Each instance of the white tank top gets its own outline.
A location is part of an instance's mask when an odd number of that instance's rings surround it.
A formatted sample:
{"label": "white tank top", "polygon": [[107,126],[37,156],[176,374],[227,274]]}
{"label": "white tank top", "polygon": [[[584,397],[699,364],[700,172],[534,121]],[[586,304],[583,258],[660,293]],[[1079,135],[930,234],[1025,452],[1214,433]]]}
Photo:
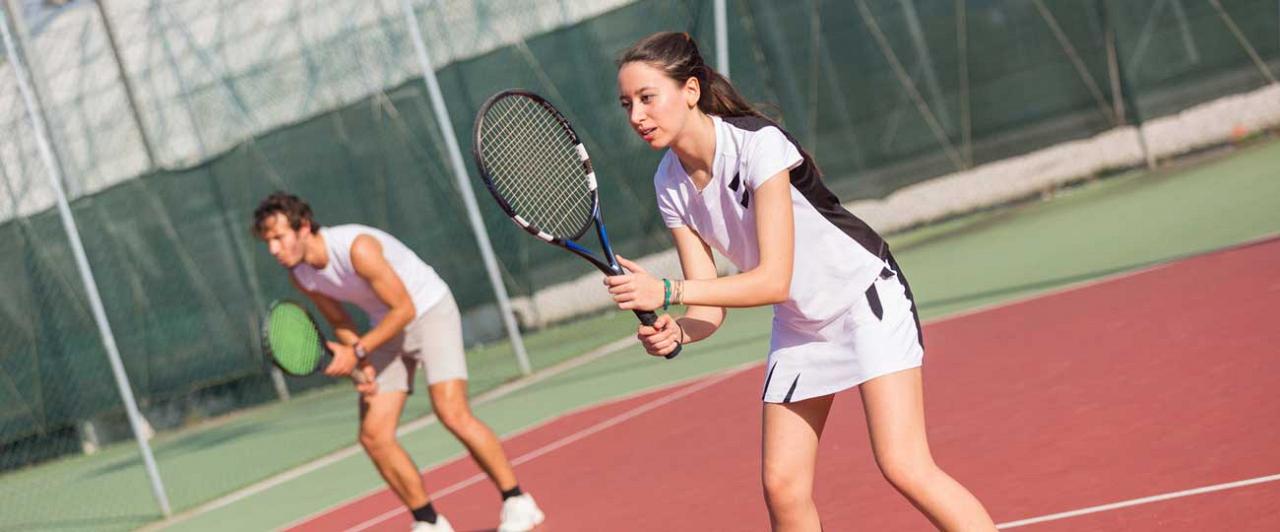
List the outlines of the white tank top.
{"label": "white tank top", "polygon": [[394,237],[376,228],[354,224],[322,227],[319,233],[323,238],[328,253],[328,263],[323,269],[317,269],[303,262],[294,267],[291,272],[300,285],[307,290],[320,293],[336,300],[356,305],[367,314],[372,327],[381,322],[389,308],[377,295],[367,281],[356,272],[351,261],[351,246],[359,235],[368,235],[380,241],[384,257],[399,277],[412,299],[417,317],[424,313],[448,293],[448,287],[435,271],[406,246]]}

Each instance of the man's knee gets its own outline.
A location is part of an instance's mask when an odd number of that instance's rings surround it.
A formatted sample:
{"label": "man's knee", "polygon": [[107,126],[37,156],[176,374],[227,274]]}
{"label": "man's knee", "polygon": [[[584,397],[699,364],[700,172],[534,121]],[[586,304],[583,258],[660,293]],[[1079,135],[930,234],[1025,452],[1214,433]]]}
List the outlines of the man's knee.
{"label": "man's knee", "polygon": [[399,412],[390,410],[384,403],[365,412],[359,425],[358,438],[360,444],[369,454],[377,454],[398,445],[395,432],[398,424]]}
{"label": "man's knee", "polygon": [[456,433],[460,431],[465,430],[473,424],[475,420],[465,400],[454,400],[435,405],[435,412],[442,425],[452,432]]}
{"label": "man's knee", "polygon": [[358,438],[361,445],[369,454],[377,454],[398,445],[394,430],[387,430],[380,428],[362,426]]}

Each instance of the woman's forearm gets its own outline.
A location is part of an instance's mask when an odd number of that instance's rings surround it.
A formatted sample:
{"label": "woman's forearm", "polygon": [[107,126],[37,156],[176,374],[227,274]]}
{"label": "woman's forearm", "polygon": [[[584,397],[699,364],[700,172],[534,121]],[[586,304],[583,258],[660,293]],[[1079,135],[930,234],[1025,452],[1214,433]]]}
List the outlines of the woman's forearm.
{"label": "woman's forearm", "polygon": [[785,276],[759,268],[735,275],[713,279],[683,280],[683,297],[681,303],[688,305],[700,305],[732,308],[751,307],[775,304],[786,300],[789,294],[790,276]]}

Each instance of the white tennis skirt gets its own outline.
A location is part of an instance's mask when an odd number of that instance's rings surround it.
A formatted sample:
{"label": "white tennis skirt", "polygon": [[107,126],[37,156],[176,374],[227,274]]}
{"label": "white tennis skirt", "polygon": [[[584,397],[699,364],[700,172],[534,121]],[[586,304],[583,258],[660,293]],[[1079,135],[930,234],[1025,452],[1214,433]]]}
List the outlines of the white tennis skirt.
{"label": "white tennis skirt", "polygon": [[908,283],[890,256],[882,273],[867,289],[864,296],[854,301],[844,316],[833,320],[816,330],[800,330],[775,317],[762,398],[767,403],[789,403],[836,393],[880,376],[922,365],[924,352],[922,334],[916,307]]}

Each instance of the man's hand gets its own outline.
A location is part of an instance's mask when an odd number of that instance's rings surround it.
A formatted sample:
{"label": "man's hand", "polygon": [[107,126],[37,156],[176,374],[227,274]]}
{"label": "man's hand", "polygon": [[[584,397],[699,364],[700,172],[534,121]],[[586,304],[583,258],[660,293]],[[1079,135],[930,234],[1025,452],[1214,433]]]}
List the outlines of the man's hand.
{"label": "man's hand", "polygon": [[357,381],[356,386],[357,391],[365,397],[369,397],[377,394],[378,390],[378,386],[376,380],[376,369],[367,361],[361,361],[355,371],[364,375],[365,379],[363,383]]}
{"label": "man's hand", "polygon": [[331,377],[349,376],[358,362],[352,347],[335,342],[330,341],[326,343],[333,354],[333,361],[325,368],[324,373]]}

